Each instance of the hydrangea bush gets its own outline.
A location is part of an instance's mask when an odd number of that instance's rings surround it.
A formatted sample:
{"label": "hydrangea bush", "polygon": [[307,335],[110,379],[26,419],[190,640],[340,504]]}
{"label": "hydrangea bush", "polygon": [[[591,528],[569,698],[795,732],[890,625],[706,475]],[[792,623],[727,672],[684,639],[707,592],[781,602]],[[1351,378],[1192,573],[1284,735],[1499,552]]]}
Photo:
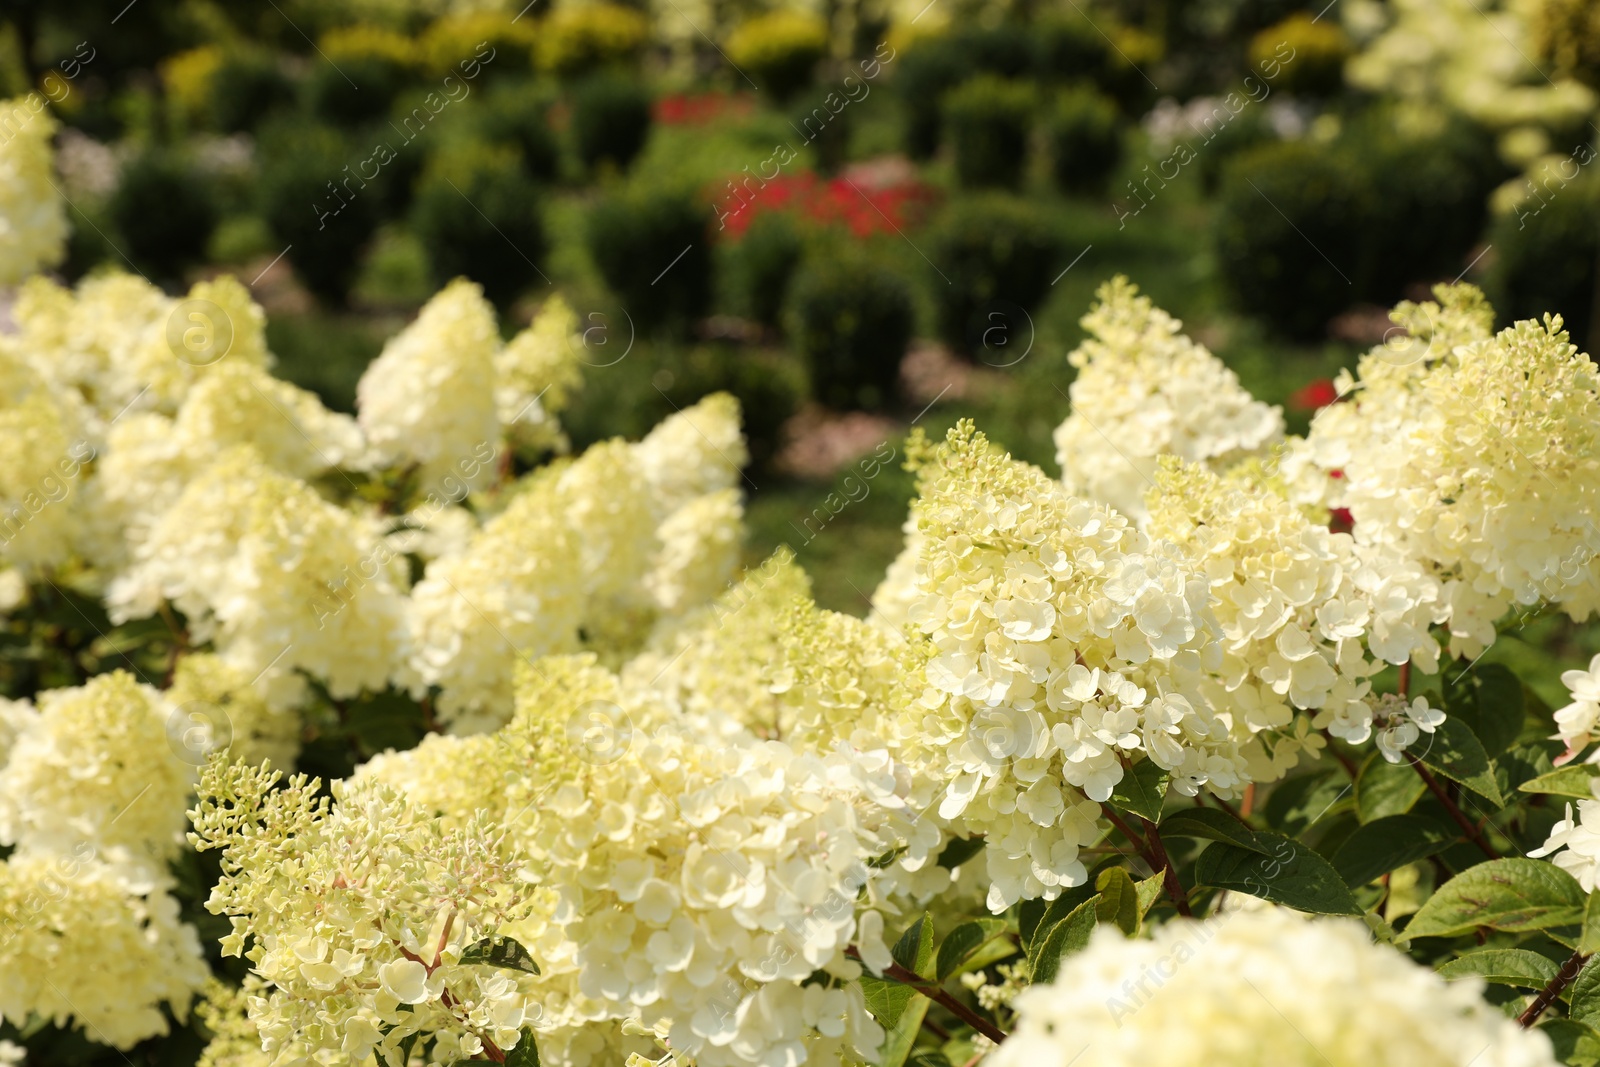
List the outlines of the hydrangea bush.
{"label": "hydrangea bush", "polygon": [[[514,1064],[728,1067],[1128,1064],[1535,1065],[1600,1061],[1600,751],[1600,657],[1547,679],[1504,651],[1530,626],[1588,622],[1600,604],[1600,374],[1552,316],[1498,330],[1480,292],[1459,284],[1395,309],[1396,331],[1337,382],[1338,397],[1301,437],[1126,279],[1109,281],[1088,314],[1058,445],[1061,477],[1013,458],[969,421],[903,445],[917,484],[903,547],[863,619],[820,609],[790,552],[741,569],[744,444],[736,401],[713,394],[634,441],[611,439],[572,455],[559,416],[584,379],[576,315],[555,297],[509,342],[477,286],[453,281],[388,345],[361,382],[355,418],[274,377],[261,311],[231,278],[172,297],[134,276],[100,275],[69,289],[31,273],[0,336],[0,611],[5,615],[0,778],[0,1062],[19,1063],[64,1029],[118,1051],[197,1025],[206,1066]],[[0,147],[0,192],[47,219],[53,203],[30,176],[46,146],[20,138]]]}

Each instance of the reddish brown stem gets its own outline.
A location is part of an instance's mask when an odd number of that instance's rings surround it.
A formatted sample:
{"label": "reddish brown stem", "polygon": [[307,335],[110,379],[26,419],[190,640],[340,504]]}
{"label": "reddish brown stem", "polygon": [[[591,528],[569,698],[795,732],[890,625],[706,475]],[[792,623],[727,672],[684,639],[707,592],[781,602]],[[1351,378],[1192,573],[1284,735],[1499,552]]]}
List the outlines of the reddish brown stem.
{"label": "reddish brown stem", "polygon": [[1540,1017],[1576,977],[1589,957],[1580,952],[1574,952],[1557,973],[1517,1019],[1523,1028],[1531,1028]]}
{"label": "reddish brown stem", "polygon": [[1326,748],[1340,763],[1353,782],[1357,779],[1360,770],[1353,761],[1335,746],[1333,737],[1327,729],[1323,729],[1321,732],[1326,740]]}
{"label": "reddish brown stem", "polygon": [[1438,781],[1421,762],[1409,753],[1403,753],[1412,767],[1470,840],[1492,861],[1501,857],[1489,846],[1477,828],[1464,814]]}
{"label": "reddish brown stem", "polygon": [[[883,976],[897,982],[912,987],[969,1025],[976,1031],[997,1044],[1004,1042],[1008,1035],[941,988],[897,963],[891,963],[883,972]],[[860,961],[859,953],[853,945],[846,949],[846,955],[850,958]]]}
{"label": "reddish brown stem", "polygon": [[1157,866],[1163,871],[1163,887],[1180,915],[1192,917],[1192,912],[1185,893],[1169,855],[1165,849],[1156,824],[1145,818],[1143,824],[1145,829],[1153,866]]}
{"label": "reddish brown stem", "polygon": [[1238,815],[1242,821],[1247,820],[1253,809],[1256,793],[1256,784],[1253,782],[1247,785],[1242,797]]}
{"label": "reddish brown stem", "polygon": [[1408,659],[1406,662],[1399,665],[1398,674],[1398,692],[1403,697],[1408,696],[1409,692],[1411,668],[1411,664]]}

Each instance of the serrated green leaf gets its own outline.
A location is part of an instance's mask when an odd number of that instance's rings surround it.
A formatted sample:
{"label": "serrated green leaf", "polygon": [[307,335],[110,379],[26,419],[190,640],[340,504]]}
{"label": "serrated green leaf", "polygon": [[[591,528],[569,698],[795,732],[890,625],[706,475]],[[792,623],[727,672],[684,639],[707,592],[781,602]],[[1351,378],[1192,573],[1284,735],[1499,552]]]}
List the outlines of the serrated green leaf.
{"label": "serrated green leaf", "polygon": [[1448,718],[1430,735],[1426,735],[1407,752],[1430,769],[1474,791],[1499,809],[1505,807],[1505,801],[1494,778],[1493,770],[1488,754],[1467,724],[1458,720]]}
{"label": "serrated green leaf", "polygon": [[1560,964],[1531,950],[1498,948],[1475,951],[1441,965],[1437,970],[1440,975],[1451,980],[1475,975],[1490,983],[1508,985],[1521,988],[1542,989],[1559,972]]}
{"label": "serrated green leaf", "polygon": [[1153,822],[1160,820],[1170,778],[1169,774],[1149,759],[1145,759],[1125,769],[1122,779],[1113,790],[1109,802],[1112,806]]}
{"label": "serrated green leaf", "polygon": [[1310,773],[1289,778],[1275,786],[1269,794],[1261,813],[1270,828],[1288,836],[1298,836],[1323,819],[1335,817],[1354,806],[1353,787],[1342,769],[1331,767],[1323,771]]}
{"label": "serrated green leaf", "polygon": [[1574,1019],[1593,1025],[1600,1021],[1600,964],[1596,957],[1589,960],[1580,971],[1568,990],[1570,1000],[1569,1015]]}
{"label": "serrated green leaf", "polygon": [[951,1061],[945,1053],[937,1049],[921,1048],[913,1050],[906,1061],[907,1067],[951,1067]]}
{"label": "serrated green leaf", "polygon": [[1541,1023],[1537,1029],[1548,1037],[1553,1047],[1556,1061],[1574,1067],[1591,1067],[1600,1062],[1600,1032],[1591,1024],[1570,1018],[1566,1019],[1550,1019]]}
{"label": "serrated green leaf", "polygon": [[951,931],[939,946],[937,953],[936,978],[941,982],[952,976],[989,941],[1004,934],[1007,926],[1003,920],[995,918],[981,918],[961,924]]}
{"label": "serrated green leaf", "polygon": [[1587,898],[1575,879],[1554,864],[1537,860],[1510,858],[1479,863],[1439,887],[1412,919],[1403,934],[1409,939],[1427,936],[1457,936],[1484,926],[1517,933],[1581,923]]}
{"label": "serrated green leaf", "polygon": [[1522,683],[1505,665],[1489,663],[1446,677],[1444,700],[1446,714],[1465,723],[1480,742],[1487,756],[1492,758],[1506,751],[1521,734],[1525,715]]}
{"label": "serrated green leaf", "polygon": [[526,948],[513,938],[503,937],[485,939],[475,943],[464,950],[460,959],[461,964],[477,964],[518,971],[535,975],[541,974],[536,962]]}
{"label": "serrated green leaf", "polygon": [[[914,999],[921,996],[911,987],[900,982],[864,974],[859,980],[868,1009],[887,1031],[894,1028]],[[890,951],[896,963],[923,977],[932,978],[933,942],[932,918],[926,913],[902,934]]]}
{"label": "serrated green leaf", "polygon": [[1427,788],[1421,778],[1408,763],[1391,764],[1378,753],[1373,753],[1361,768],[1355,787],[1357,815],[1362,824],[1386,817],[1409,812]]}
{"label": "serrated green leaf", "polygon": [[937,860],[939,866],[948,869],[955,869],[983,851],[985,844],[984,837],[978,836],[970,838],[955,838],[949,841],[941,852]]}
{"label": "serrated green leaf", "polygon": [[1521,784],[1519,788],[1522,792],[1561,796],[1576,799],[1595,799],[1590,786],[1596,777],[1590,764],[1577,764],[1564,767]]}
{"label": "serrated green leaf", "polygon": [[901,1067],[905,1064],[920,1031],[931,1002],[928,998],[912,991],[910,1000],[892,1026],[886,1026],[886,1037],[880,1048],[876,1067]]}
{"label": "serrated green leaf", "polygon": [[1586,899],[1582,924],[1577,950],[1588,956],[1600,951],[1600,893],[1591,892]]}
{"label": "serrated green leaf", "polygon": [[1032,984],[1044,984],[1054,980],[1062,960],[1086,947],[1097,921],[1097,907],[1101,899],[1097,894],[1084,902],[1049,930],[1040,941],[1038,950],[1030,959]]}
{"label": "serrated green leaf", "polygon": [[1025,947],[1031,943],[1052,902],[1037,898],[1020,902],[1017,909],[1019,937]]}
{"label": "serrated green leaf", "polygon": [[1226,812],[1211,808],[1196,807],[1179,810],[1166,817],[1158,827],[1162,837],[1179,836],[1221,842],[1254,851],[1258,850],[1254,831]]}
{"label": "serrated green leaf", "polygon": [[505,1067],[539,1067],[540,1059],[534,1032],[530,1027],[524,1027],[521,1031],[516,1045],[506,1052]]}
{"label": "serrated green leaf", "polygon": [[1152,877],[1136,882],[1136,888],[1138,909],[1141,922],[1162,894],[1164,887],[1164,871],[1158,871]]}
{"label": "serrated green leaf", "polygon": [[1259,849],[1255,851],[1220,843],[1208,846],[1195,865],[1195,879],[1199,884],[1248,894],[1303,911],[1321,914],[1361,915],[1363,911],[1338,873],[1328,861],[1301,843],[1272,832],[1256,831],[1256,839]]}
{"label": "serrated green leaf", "polygon": [[1136,934],[1139,928],[1141,914],[1139,910],[1137,887],[1128,872],[1117,866],[1102,871],[1095,882],[1100,898],[1096,911],[1097,922],[1116,924],[1128,937]]}
{"label": "serrated green leaf", "polygon": [[897,963],[922,977],[932,977],[930,966],[934,957],[934,932],[931,917],[927,912],[919,920],[906,930],[891,949],[891,954]]}
{"label": "serrated green leaf", "polygon": [[1384,817],[1359,827],[1343,843],[1332,857],[1332,864],[1350,887],[1363,885],[1393,870],[1442,851],[1458,839],[1461,834],[1428,817],[1411,813]]}

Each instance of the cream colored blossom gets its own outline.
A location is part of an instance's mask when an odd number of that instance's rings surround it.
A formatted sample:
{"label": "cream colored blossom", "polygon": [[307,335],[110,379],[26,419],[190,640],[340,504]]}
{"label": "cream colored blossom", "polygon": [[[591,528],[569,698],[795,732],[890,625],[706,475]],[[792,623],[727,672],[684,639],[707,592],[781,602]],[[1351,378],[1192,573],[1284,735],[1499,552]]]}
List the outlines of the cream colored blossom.
{"label": "cream colored blossom", "polygon": [[195,653],[179,658],[165,698],[173,710],[168,737],[180,746],[180,757],[198,766],[211,751],[227,749],[233,757],[255,765],[266,760],[279,767],[292,766],[300,748],[301,723],[298,714],[289,707],[271,701],[253,686],[250,675],[211,653]]}
{"label": "cream colored blossom", "polygon": [[[1576,755],[1586,748],[1600,719],[1600,654],[1591,659],[1588,670],[1569,670],[1562,673],[1561,682],[1568,688],[1572,701],[1556,711],[1554,715],[1561,739],[1567,743],[1570,754]],[[1592,754],[1589,761],[1597,761]]]}
{"label": "cream colored blossom", "polygon": [[1591,779],[1590,788],[1596,798],[1578,801],[1576,820],[1571,802],[1566,805],[1565,817],[1553,826],[1544,845],[1527,853],[1531,857],[1540,858],[1553,855],[1552,862],[1573,876],[1588,893],[1600,888],[1600,778]]}
{"label": "cream colored blossom", "polygon": [[1148,940],[1127,940],[1114,927],[1097,927],[1087,950],[1066,959],[1054,983],[1031,987],[1015,999],[1019,1020],[1008,1040],[987,1058],[996,1067],[1117,1067],[1146,1063],[1188,1067],[1226,1063],[1240,1067],[1405,1067],[1422,1063],[1469,1067],[1554,1067],[1549,1039],[1539,1030],[1525,1030],[1484,1000],[1478,979],[1447,981],[1387,945],[1375,944],[1363,923],[1349,919],[1307,919],[1277,908],[1263,907],[1201,921],[1177,920],[1157,927]]}
{"label": "cream colored blossom", "polygon": [[1143,518],[1143,499],[1159,456],[1167,454],[1220,469],[1283,439],[1282,412],[1253,399],[1239,383],[1237,376],[1210,352],[1181,333],[1182,324],[1157,307],[1121,275],[1097,290],[1098,302],[1081,322],[1091,336],[1068,357],[1079,373],[1069,388],[1072,412],[1055,432],[1058,460],[1069,493],[1109,504],[1135,520]]}
{"label": "cream colored blossom", "polygon": [[565,299],[558,294],[545,301],[530,325],[494,354],[495,396],[498,419],[513,439],[530,448],[565,451],[567,444],[556,416],[566,407],[571,393],[581,386],[582,374],[573,343],[579,320]]}
{"label": "cream colored blossom", "polygon": [[59,126],[40,93],[34,92],[0,102],[0,284],[13,285],[42,268],[57,266],[65,257],[68,226],[64,201],[55,184],[52,138]]}

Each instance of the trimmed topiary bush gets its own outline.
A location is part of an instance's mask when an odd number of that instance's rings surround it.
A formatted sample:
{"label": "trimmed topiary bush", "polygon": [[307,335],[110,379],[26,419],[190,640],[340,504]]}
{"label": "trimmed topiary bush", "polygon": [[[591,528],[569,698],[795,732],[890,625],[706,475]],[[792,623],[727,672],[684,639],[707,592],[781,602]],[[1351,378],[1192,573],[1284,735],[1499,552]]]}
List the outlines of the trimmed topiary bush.
{"label": "trimmed topiary bush", "polygon": [[956,42],[946,38],[933,38],[910,46],[897,61],[899,68],[893,75],[893,83],[901,101],[905,119],[904,141],[907,154],[914,159],[923,160],[931,158],[937,151],[942,140],[943,124],[940,101],[966,77],[970,70]]}
{"label": "trimmed topiary bush", "polygon": [[444,15],[430,24],[417,43],[418,62],[430,76],[440,78],[453,73],[459,77],[476,69],[492,81],[526,76],[532,70],[534,51],[539,39],[539,23],[531,17],[516,20],[507,12],[476,11]]}
{"label": "trimmed topiary bush", "polygon": [[[355,279],[362,250],[385,215],[387,171],[370,183],[344,177],[344,169],[370,157],[371,147],[364,141],[347,140],[339,131],[323,126],[295,122],[272,125],[263,131],[258,146],[261,173],[256,187],[259,209],[300,280],[312,292],[328,302],[342,303]],[[336,177],[349,184],[334,185]]]}
{"label": "trimmed topiary bush", "polygon": [[293,106],[295,94],[294,84],[283,71],[276,55],[266,51],[244,50],[224,53],[210,84],[208,110],[211,121],[219,130],[229,133],[254,130],[275,111]]}
{"label": "trimmed topiary bush", "polygon": [[801,90],[811,83],[816,66],[827,53],[828,26],[821,18],[796,12],[777,11],[747,20],[731,33],[725,45],[730,61],[748,74],[780,103],[789,101]]}
{"label": "trimmed topiary bush", "polygon": [[323,38],[305,84],[306,102],[312,113],[324,121],[340,125],[353,125],[379,118],[389,111],[398,95],[411,83],[416,66],[416,51],[411,39],[388,29],[359,25],[330,31]]}
{"label": "trimmed topiary bush", "polygon": [[153,149],[144,153],[123,169],[118,186],[107,204],[109,217],[120,239],[121,248],[143,272],[162,279],[179,279],[186,268],[202,261],[218,216],[216,203],[210,183],[186,161],[166,149]]}
{"label": "trimmed topiary bush", "polygon": [[431,158],[418,184],[411,214],[411,226],[427,251],[435,283],[441,284],[463,275],[481,284],[489,301],[504,309],[542,276],[538,265],[546,253],[546,239],[539,213],[537,185],[525,174],[518,150],[507,146],[467,143]]}
{"label": "trimmed topiary bush", "polygon": [[536,54],[541,69],[565,78],[580,76],[611,66],[626,65],[638,57],[648,40],[648,20],[640,11],[616,4],[599,3],[578,7],[561,7],[540,24],[541,33]]}
{"label": "trimmed topiary bush", "polygon": [[1503,324],[1526,318],[1541,318],[1549,308],[1560,308],[1574,343],[1586,348],[1593,344],[1596,324],[1595,302],[1600,264],[1600,183],[1591,178],[1583,178],[1546,193],[1542,199],[1530,199],[1494,222],[1488,237],[1496,256],[1488,287]]}
{"label": "trimmed topiary bush", "polygon": [[1343,67],[1352,50],[1349,40],[1335,19],[1315,20],[1310,13],[1298,12],[1281,22],[1258,32],[1250,41],[1248,55],[1252,68],[1263,73],[1276,69],[1277,76],[1271,79],[1275,88],[1292,94],[1310,96],[1328,96],[1338,92],[1343,84]]}
{"label": "trimmed topiary bush", "polygon": [[790,283],[803,255],[803,239],[791,215],[781,212],[769,212],[756,216],[734,249],[733,257],[744,307],[750,318],[766,326],[778,326]]}
{"label": "trimmed topiary bush", "polygon": [[683,333],[708,310],[712,292],[713,265],[709,233],[713,218],[710,208],[688,194],[645,188],[603,200],[590,214],[587,236],[591,254],[602,275],[640,331],[655,332],[668,329]]}
{"label": "trimmed topiary bush", "polygon": [[1030,84],[983,75],[967,81],[944,96],[943,109],[946,131],[953,154],[957,179],[963,187],[1017,187],[1021,182],[1026,162],[1036,96]]}
{"label": "trimmed topiary bush", "polygon": [[1050,286],[1061,251],[1060,239],[1048,228],[1041,225],[1036,211],[1022,199],[998,193],[954,201],[936,221],[929,235],[930,255],[950,284],[938,296],[940,334],[957,351],[971,354],[983,347],[986,331],[999,322],[1014,330],[1016,308],[1033,314]]}
{"label": "trimmed topiary bush", "polygon": [[908,285],[896,273],[866,261],[846,256],[819,258],[804,266],[794,281],[789,310],[789,333],[793,347],[805,358],[815,398],[838,408],[876,408],[886,405],[896,394],[900,364],[911,338],[914,325],[912,295]]}
{"label": "trimmed topiary bush", "polygon": [[606,161],[624,170],[645,146],[652,124],[651,98],[647,89],[635,79],[618,75],[605,74],[589,79],[574,92],[572,111],[572,133],[579,158],[586,167],[591,169]]}
{"label": "trimmed topiary bush", "polygon": [[474,112],[478,134],[482,139],[515,147],[521,154],[524,168],[530,176],[542,181],[555,180],[560,172],[560,148],[547,120],[547,102],[530,81],[502,82],[486,89]]}
{"label": "trimmed topiary bush", "polygon": [[1048,134],[1052,171],[1055,182],[1063,191],[1081,194],[1104,193],[1109,178],[1123,158],[1122,136],[1116,105],[1111,99],[1091,89],[1077,88],[1062,93],[1057,99],[1049,119]]}

